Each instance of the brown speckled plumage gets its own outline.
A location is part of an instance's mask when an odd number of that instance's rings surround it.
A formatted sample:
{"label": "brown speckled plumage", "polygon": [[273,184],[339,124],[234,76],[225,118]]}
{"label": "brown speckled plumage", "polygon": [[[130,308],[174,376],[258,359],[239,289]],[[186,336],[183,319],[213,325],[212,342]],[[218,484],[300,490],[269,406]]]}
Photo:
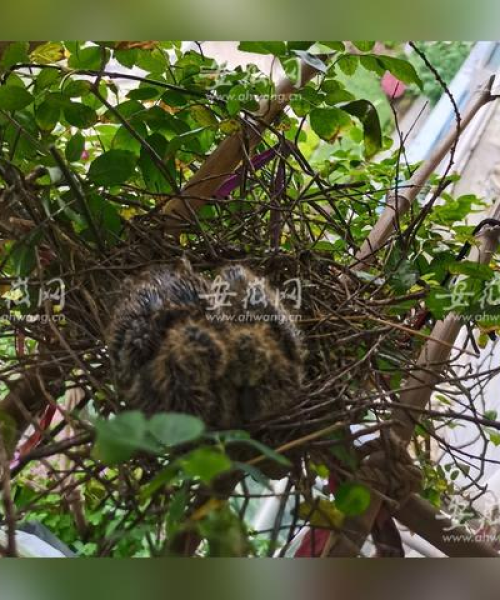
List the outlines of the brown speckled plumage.
{"label": "brown speckled plumage", "polygon": [[[299,333],[287,312],[268,283],[240,265],[225,267],[219,274],[228,302],[219,307],[211,301],[212,282],[194,272],[185,264],[182,269],[159,268],[147,272],[137,279],[125,282],[123,297],[117,304],[109,330],[108,345],[118,387],[127,409],[142,409],[147,415],[162,411],[184,412],[200,416],[212,429],[244,428],[245,424],[284,414],[296,401],[302,377],[302,351]],[[253,305],[248,302],[248,289],[258,287],[258,297]]]}

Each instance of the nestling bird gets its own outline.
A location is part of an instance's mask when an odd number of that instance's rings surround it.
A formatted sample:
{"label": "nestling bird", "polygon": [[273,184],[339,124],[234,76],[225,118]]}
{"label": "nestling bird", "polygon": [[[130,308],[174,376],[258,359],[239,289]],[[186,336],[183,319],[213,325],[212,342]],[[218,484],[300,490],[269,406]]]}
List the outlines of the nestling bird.
{"label": "nestling bird", "polygon": [[239,264],[225,267],[213,281],[193,272],[188,265],[181,269],[161,268],[150,270],[137,279],[125,282],[122,299],[117,304],[108,333],[108,345],[118,387],[127,409],[141,409],[149,415],[162,411],[184,412],[198,416],[212,429],[244,428],[248,424],[284,414],[295,405],[301,382],[303,351],[299,332],[277,294],[266,281]]}

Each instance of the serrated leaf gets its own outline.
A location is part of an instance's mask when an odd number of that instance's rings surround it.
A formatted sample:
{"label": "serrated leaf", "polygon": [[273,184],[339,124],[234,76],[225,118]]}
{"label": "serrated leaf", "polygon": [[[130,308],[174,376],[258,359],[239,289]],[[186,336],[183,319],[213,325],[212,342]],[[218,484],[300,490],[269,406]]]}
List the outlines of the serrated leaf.
{"label": "serrated leaf", "polygon": [[189,110],[189,112],[197,123],[203,127],[218,127],[218,121],[214,113],[210,109],[205,106],[201,105],[193,105]]}
{"label": "serrated leaf", "polygon": [[34,49],[30,54],[33,61],[39,64],[53,64],[65,58],[65,49],[61,42],[48,42],[41,45]]}
{"label": "serrated leaf", "polygon": [[80,48],[74,53],[70,57],[68,61],[68,66],[73,69],[97,70],[101,67],[103,56],[103,52],[99,46],[93,46],[86,48]]}
{"label": "serrated leaf", "polygon": [[26,89],[17,85],[2,85],[0,88],[0,108],[8,111],[21,110],[33,102],[34,98]]}
{"label": "serrated leaf", "polygon": [[138,53],[137,49],[129,49],[125,50],[114,50],[114,56],[120,64],[130,69],[135,65],[138,57]]}
{"label": "serrated leaf", "polygon": [[361,66],[367,70],[375,73],[380,76],[384,76],[386,69],[380,60],[376,56],[370,55],[363,55],[359,57]]}
{"label": "serrated leaf", "polygon": [[353,41],[354,46],[360,50],[362,52],[369,52],[373,49],[375,45],[375,41]]}
{"label": "serrated leaf", "polygon": [[408,84],[415,83],[422,89],[423,85],[413,65],[406,60],[379,54],[378,59],[391,74],[404,83]]}
{"label": "serrated leaf", "polygon": [[359,64],[359,57],[355,55],[349,54],[345,54],[339,58],[337,63],[339,67],[346,75],[350,76],[354,74]]}
{"label": "serrated leaf", "polygon": [[71,97],[82,97],[86,95],[90,92],[90,82],[83,80],[71,80],[63,87],[63,92],[66,96]]}
{"label": "serrated leaf", "polygon": [[310,116],[310,121],[313,131],[321,138],[326,141],[332,141],[343,128],[347,127],[351,124],[351,120],[348,114],[339,108],[333,107],[327,108],[316,108],[311,111]]}
{"label": "serrated leaf", "polygon": [[35,81],[35,86],[37,90],[45,89],[51,86],[60,80],[61,75],[57,69],[44,69],[40,71],[40,72]]}
{"label": "serrated leaf", "polygon": [[111,186],[121,184],[131,177],[134,172],[136,163],[136,156],[131,152],[123,150],[109,150],[94,160],[90,166],[88,174],[90,180],[99,185]]}
{"label": "serrated leaf", "polygon": [[97,121],[97,113],[91,108],[83,103],[70,102],[64,106],[64,116],[69,124],[80,129],[85,129],[94,125]]}

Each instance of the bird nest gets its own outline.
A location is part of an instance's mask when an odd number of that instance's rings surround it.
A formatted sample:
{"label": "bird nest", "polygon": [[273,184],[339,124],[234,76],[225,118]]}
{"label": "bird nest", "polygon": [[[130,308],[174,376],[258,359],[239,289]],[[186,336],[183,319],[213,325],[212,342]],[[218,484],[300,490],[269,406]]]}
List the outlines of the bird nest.
{"label": "bird nest", "polygon": [[[111,497],[119,491],[118,504],[130,512],[139,510],[139,501],[129,478],[139,465],[142,470],[141,482],[152,480],[164,464],[164,457],[154,458],[143,452],[130,461],[131,471],[111,481],[101,476],[102,466],[91,456],[92,420],[89,415],[107,416],[128,409],[116,385],[107,346],[110,320],[127,287],[138,275],[144,278],[151,269],[177,269],[187,259],[193,272],[213,282],[227,265],[242,265],[276,292],[300,333],[304,349],[302,381],[294,396],[293,403],[243,427],[252,438],[288,457],[292,464],[273,468],[270,457],[263,461],[260,450],[235,452],[240,462],[257,465],[266,475],[277,478],[289,473],[298,488],[311,487],[311,473],[304,475],[304,459],[310,458],[342,473],[353,466],[345,459],[360,433],[382,429],[389,417],[391,377],[399,377],[412,366],[416,343],[405,327],[391,321],[390,310],[399,300],[388,296],[384,282],[347,268],[348,254],[343,264],[335,260],[328,234],[329,223],[335,223],[335,212],[294,203],[272,206],[239,199],[229,199],[208,204],[179,235],[171,233],[171,217],[162,212],[161,203],[151,210],[140,210],[132,219],[123,219],[117,239],[101,228],[101,245],[88,238],[88,231],[78,236],[68,221],[40,217],[36,224],[23,225],[23,217],[38,189],[25,182],[25,194],[18,195],[12,224],[17,226],[17,239],[11,251],[28,246],[36,265],[29,281],[30,295],[43,298],[37,311],[16,304],[17,313],[33,315],[30,320],[19,318],[4,325],[3,338],[16,340],[16,355],[7,361],[1,379],[10,383],[21,374],[35,371],[45,377],[45,400],[63,415],[58,423],[41,431],[41,444],[22,453],[11,469],[16,476],[34,461],[63,454],[73,467],[51,466],[58,474],[54,489],[78,489],[79,482],[95,478]],[[55,282],[64,282],[64,307],[54,313],[54,297],[49,294]],[[63,399],[69,388],[79,391],[76,402],[68,408]],[[385,357],[386,370],[380,368],[381,357]],[[362,432],[352,425],[365,424]],[[337,194],[346,203],[350,197]],[[70,434],[61,438],[69,426]],[[43,489],[40,498],[50,492]]]}

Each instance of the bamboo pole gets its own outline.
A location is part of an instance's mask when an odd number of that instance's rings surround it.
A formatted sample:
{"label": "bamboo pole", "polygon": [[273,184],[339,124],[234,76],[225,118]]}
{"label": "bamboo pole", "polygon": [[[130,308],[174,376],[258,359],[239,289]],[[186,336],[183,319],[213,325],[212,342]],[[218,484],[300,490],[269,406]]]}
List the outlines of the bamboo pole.
{"label": "bamboo pole", "polygon": [[351,268],[356,271],[366,269],[373,261],[374,255],[387,241],[396,228],[400,218],[407,212],[417,196],[431,175],[435,171],[449,151],[480,109],[495,98],[491,91],[496,77],[492,76],[485,85],[480,87],[467,106],[461,119],[459,128],[455,125],[451,126],[450,130],[428,159],[417,169],[402,189],[390,195],[385,208],[383,212],[355,257],[356,261]]}
{"label": "bamboo pole", "polygon": [[261,134],[277,117],[288,105],[293,94],[310,81],[319,72],[307,63],[301,62],[301,69],[300,86],[295,86],[287,77],[278,83],[274,94],[271,98],[262,100],[251,127],[247,124],[244,130],[234,133],[226,138],[205,161],[197,172],[190,178],[180,196],[172,198],[165,206],[164,213],[173,217],[167,226],[172,230],[178,230],[191,220],[191,215],[202,207],[214,194],[227,177],[231,175],[245,156],[245,143],[250,153],[261,140]]}
{"label": "bamboo pole", "polygon": [[447,518],[437,509],[421,497],[414,495],[393,515],[401,523],[430,543],[449,557],[498,557],[498,553],[491,545],[477,540],[463,527],[457,525]]}
{"label": "bamboo pole", "polygon": [[[451,353],[450,345],[454,344],[462,325],[454,313],[450,313],[446,318],[436,323],[429,339],[422,349],[417,362],[417,366],[408,379],[400,395],[400,402],[405,408],[396,408],[394,412],[394,422],[393,430],[403,442],[409,443],[421,410],[425,409],[430,399],[432,392]],[[331,556],[354,556],[358,554],[366,538],[370,533],[382,503],[379,496],[375,496],[366,512],[358,518],[348,519],[345,524],[342,533],[336,537],[335,535],[330,536],[330,547],[327,552]],[[488,264],[497,248],[500,241],[500,226],[489,226],[484,228],[477,234],[478,246],[472,248],[467,259],[480,264]],[[488,216],[493,219],[500,219],[500,199],[497,199]],[[429,531],[428,527],[424,531],[419,528],[415,531],[424,538]],[[403,517],[407,520],[412,516],[403,509]],[[448,345],[441,344],[438,340],[445,341]],[[379,491],[385,494],[385,489]]]}

